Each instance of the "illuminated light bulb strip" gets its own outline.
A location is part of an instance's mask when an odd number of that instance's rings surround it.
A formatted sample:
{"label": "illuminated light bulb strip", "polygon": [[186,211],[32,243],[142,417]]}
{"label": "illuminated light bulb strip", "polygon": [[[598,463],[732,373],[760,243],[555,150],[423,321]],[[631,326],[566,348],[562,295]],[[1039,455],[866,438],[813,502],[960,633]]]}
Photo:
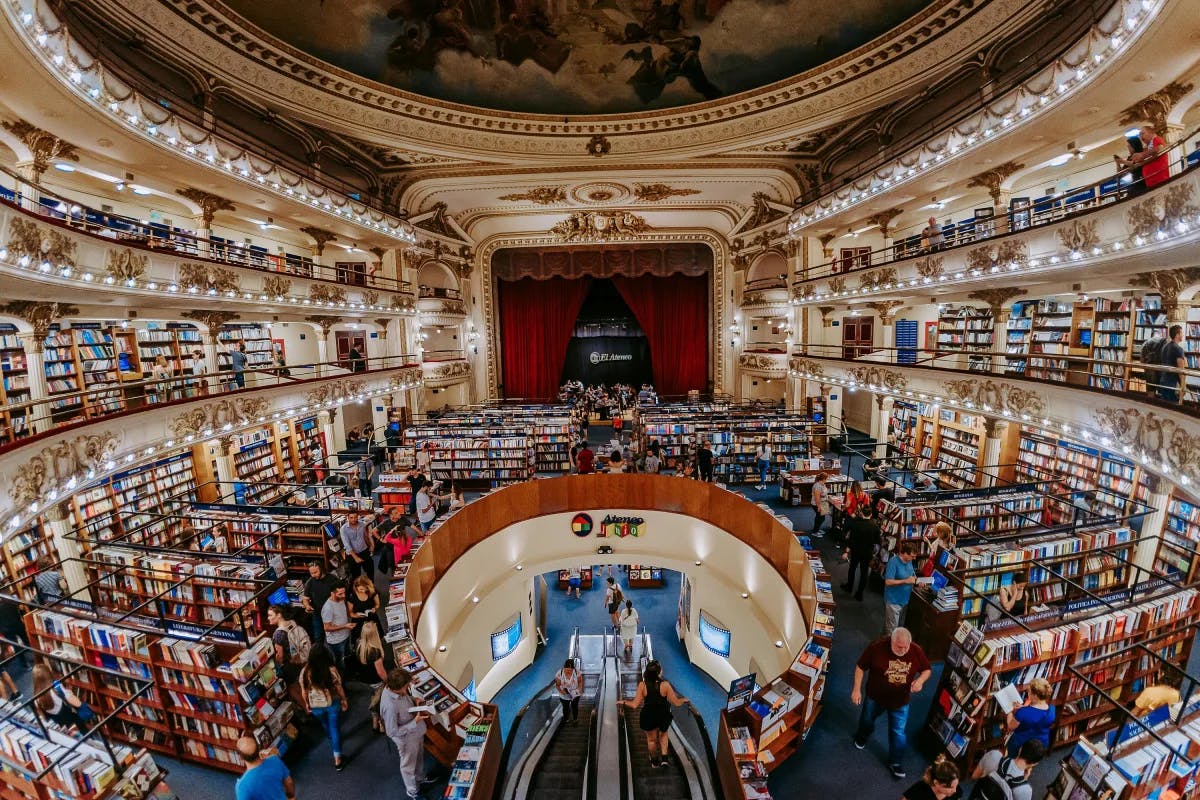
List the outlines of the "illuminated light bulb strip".
{"label": "illuminated light bulb strip", "polygon": [[[1001,99],[994,102],[948,132],[923,144],[920,149],[903,155],[871,175],[835,192],[832,197],[816,201],[794,212],[788,224],[788,235],[794,236],[805,227],[878,197],[880,193],[913,180],[994,140],[998,134],[1011,132],[1056,108],[1075,91],[1092,81],[1104,71],[1088,67],[1116,59],[1138,39],[1161,9],[1162,0],[1125,0],[1114,30],[1106,34],[1093,25],[1086,36],[1090,52],[1077,66],[1069,66],[1060,60],[1049,66]],[[1029,89],[1033,84],[1052,87],[1040,92]]]}
{"label": "illuminated light bulb strip", "polygon": [[850,394],[861,388],[873,393],[897,398],[931,403],[935,412],[941,407],[984,415],[1037,427],[1044,432],[1060,435],[1079,444],[1112,448],[1131,459],[1135,459],[1142,465],[1171,482],[1176,482],[1185,487],[1190,487],[1197,477],[1175,470],[1155,455],[1115,441],[1108,435],[1097,429],[1044,416],[1034,417],[1027,413],[1018,414],[986,405],[980,406],[971,401],[959,403],[942,395],[905,389],[897,390],[874,384],[863,384],[854,379],[814,374],[809,371],[789,369],[789,378],[804,379],[845,387]]}
{"label": "illuminated light bulb strip", "polygon": [[[333,399],[321,404],[307,403],[247,419],[237,424],[226,423],[218,429],[210,428],[195,434],[169,437],[116,454],[98,467],[68,477],[63,483],[48,490],[44,498],[30,503],[25,508],[16,510],[0,531],[0,543],[19,528],[26,515],[35,515],[58,503],[67,500],[75,489],[106,479],[118,471],[124,471],[154,459],[156,455],[173,448],[208,440],[214,437],[240,433],[273,421],[339,408],[349,402],[362,403],[370,399],[397,392],[421,388],[425,384],[418,368],[405,368],[410,377],[395,384]],[[334,376],[334,380],[345,376]]]}
{"label": "illuminated light bulb strip", "polygon": [[73,288],[111,287],[115,291],[126,291],[154,296],[188,296],[203,297],[208,301],[227,303],[272,302],[303,308],[322,308],[352,311],[369,311],[414,316],[418,313],[414,305],[395,306],[346,301],[318,301],[302,295],[270,295],[260,292],[230,290],[222,292],[212,289],[203,290],[196,286],[183,286],[176,283],[145,279],[130,279],[122,281],[86,269],[31,259],[28,255],[12,258],[7,247],[0,247],[0,264],[37,274],[40,282],[50,282]]}
{"label": "illuminated light bulb strip", "polygon": [[[68,89],[120,125],[188,160],[219,170],[262,191],[271,191],[283,198],[301,201],[314,210],[388,236],[408,244],[416,244],[416,230],[410,223],[371,209],[347,196],[310,182],[302,175],[292,173],[206,131],[187,125],[187,130],[202,138],[197,141],[188,138],[183,121],[175,114],[105,71],[101,62],[89,53],[92,64],[80,64],[73,54],[85,52],[81,43],[71,38],[65,24],[55,17],[53,29],[46,28],[40,15],[53,13],[43,4],[35,4],[29,0],[10,0],[3,5],[15,29],[37,47],[31,49],[44,55],[43,63]],[[125,97],[118,97],[110,91],[108,83],[127,91]],[[235,157],[228,158],[220,153],[222,149],[239,151]]]}
{"label": "illuminated light bulb strip", "polygon": [[934,285],[941,286],[969,283],[992,278],[998,275],[1019,274],[1024,271],[1051,272],[1060,267],[1086,266],[1090,262],[1170,242],[1193,235],[1200,230],[1200,213],[1188,219],[1181,219],[1149,236],[1138,236],[1115,240],[1107,244],[1099,244],[1087,250],[1073,250],[1067,253],[1031,258],[1024,262],[1012,261],[1006,264],[996,264],[986,269],[977,268],[960,270],[934,278],[926,277],[913,277],[862,288],[848,289],[837,292],[810,292],[801,297],[794,297],[789,301],[792,306],[799,306],[845,299],[866,298],[884,293]]}

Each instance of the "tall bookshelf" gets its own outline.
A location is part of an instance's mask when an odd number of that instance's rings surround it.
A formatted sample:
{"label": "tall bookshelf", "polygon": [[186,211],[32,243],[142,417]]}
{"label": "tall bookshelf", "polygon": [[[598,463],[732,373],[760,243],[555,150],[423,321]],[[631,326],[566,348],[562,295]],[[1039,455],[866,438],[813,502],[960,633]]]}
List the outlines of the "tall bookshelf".
{"label": "tall bookshelf", "polygon": [[[1119,517],[1131,511],[1130,502],[1144,503],[1147,495],[1144,470],[1134,462],[1120,455],[1054,437],[1032,426],[1022,426],[1018,453],[1017,474],[1021,479],[1038,480],[1059,479],[1066,491],[1077,492],[1098,489],[1093,510],[1095,514]],[[1071,508],[1066,503],[1047,506],[1047,525],[1070,523]]]}
{"label": "tall bookshelf", "polygon": [[542,472],[569,472],[571,468],[570,451],[572,444],[578,437],[577,430],[569,415],[537,417],[533,418],[531,432],[534,445],[536,471]]}
{"label": "tall bookshelf", "polygon": [[972,371],[990,372],[992,359],[990,355],[995,346],[994,317],[990,308],[980,308],[969,306],[944,306],[939,313],[937,343],[938,353],[961,352],[967,356],[967,368]]}
{"label": "tall bookshelf", "polygon": [[1173,492],[1168,501],[1165,519],[1154,560],[1154,571],[1159,574],[1172,576],[1185,583],[1192,583],[1200,578],[1200,557],[1196,552],[1200,545],[1200,506],[1186,500],[1177,492]]}
{"label": "tall bookshelf", "polygon": [[14,325],[4,323],[0,328],[0,409],[0,445],[29,435],[29,409],[13,407],[32,400],[27,358],[23,343]]}
{"label": "tall bookshelf", "polygon": [[36,601],[36,592],[33,583],[33,574],[38,571],[37,562],[40,557],[57,553],[40,517],[35,517],[24,527],[15,531],[6,538],[0,552],[6,578],[4,582],[11,585],[11,591],[24,599]]}
{"label": "tall bookshelf", "polygon": [[272,364],[272,343],[269,329],[262,325],[254,324],[223,325],[218,332],[216,349],[220,386],[222,390],[228,390],[235,387],[232,371],[231,353],[241,344],[246,344],[247,370],[269,368]]}
{"label": "tall bookshelf", "polygon": [[[1142,299],[1140,307],[1135,311],[1133,333],[1133,353],[1140,353],[1142,345],[1151,338],[1158,337],[1166,338],[1169,328],[1168,314],[1161,308],[1161,298],[1157,295],[1148,295]],[[1132,367],[1130,389],[1134,391],[1143,391],[1146,387],[1146,378],[1145,371],[1138,367]]]}
{"label": "tall bookshelf", "polygon": [[166,533],[169,523],[165,516],[195,497],[196,477],[191,453],[183,453],[115,474],[100,484],[78,491],[71,497],[71,510],[73,526],[84,542],[106,542],[125,535],[137,534],[137,543],[163,547],[162,536]]}
{"label": "tall bookshelf", "polygon": [[246,432],[234,438],[233,459],[235,478],[241,486],[234,489],[239,503],[250,505],[268,505],[277,501],[290,492],[292,487],[280,485],[287,480],[280,440],[290,435],[290,431],[285,431],[274,425]]}
{"label": "tall bookshelf", "polygon": [[[192,373],[197,361],[193,356],[194,352],[203,348],[200,332],[195,327],[171,324],[166,327],[140,328],[136,331],[137,352],[144,374],[149,374],[157,356],[161,355],[166,359],[174,377],[183,377]],[[151,383],[147,388],[147,392],[153,395],[157,402],[198,396],[200,387],[190,383],[177,382],[172,384],[168,392],[159,397],[159,388]]]}
{"label": "tall bookshelf", "polygon": [[1040,300],[1034,310],[1029,345],[1029,360],[1024,374],[1028,377],[1048,381],[1067,382],[1068,360],[1073,310],[1072,304],[1049,300]]}
{"label": "tall bookshelf", "polygon": [[339,569],[345,559],[342,543],[339,537],[342,518],[338,516],[313,516],[254,514],[226,512],[208,512],[206,522],[225,526],[229,533],[231,552],[251,548],[251,552],[269,558],[278,557],[282,559],[289,577],[306,577],[309,563],[320,563],[325,573],[329,574]]}
{"label": "tall bookshelf", "polygon": [[[1186,322],[1184,326],[1184,347],[1188,368],[1194,370],[1200,370],[1200,307],[1192,306],[1187,309]],[[1187,388],[1193,392],[1200,392],[1200,376],[1188,376],[1187,381]]]}
{"label": "tall bookshelf", "polygon": [[1031,302],[1016,302],[1013,307],[1006,328],[1006,374],[1023,375],[1027,368],[1035,305]]}
{"label": "tall bookshelf", "polygon": [[1132,324],[1135,301],[1116,302],[1105,298],[1098,298],[1093,302],[1094,318],[1091,357],[1096,360],[1091,367],[1090,386],[1108,390],[1125,391],[1128,385],[1128,374],[1130,363],[1135,360],[1132,356]]}
{"label": "tall bookshelf", "polygon": [[[1106,612],[1069,621],[1054,618],[1029,624],[1030,631],[1015,626],[986,633],[966,622],[961,624],[949,649],[943,673],[928,720],[930,731],[939,739],[951,757],[972,767],[987,750],[1001,746],[1006,732],[1005,715],[992,694],[1010,683],[1024,689],[1036,676],[1047,679],[1053,687],[1053,702],[1058,712],[1051,734],[1051,747],[1060,746],[1086,734],[1100,732],[1118,724],[1114,714],[1094,691],[1083,688],[1067,667],[1079,661],[1095,659],[1143,641],[1177,666],[1186,659],[1200,614],[1194,589],[1186,589],[1152,597],[1145,594]],[[1103,681],[1112,696],[1130,692],[1144,673],[1114,671]],[[1095,612],[1100,602],[1087,601],[1072,609],[1071,618]]]}

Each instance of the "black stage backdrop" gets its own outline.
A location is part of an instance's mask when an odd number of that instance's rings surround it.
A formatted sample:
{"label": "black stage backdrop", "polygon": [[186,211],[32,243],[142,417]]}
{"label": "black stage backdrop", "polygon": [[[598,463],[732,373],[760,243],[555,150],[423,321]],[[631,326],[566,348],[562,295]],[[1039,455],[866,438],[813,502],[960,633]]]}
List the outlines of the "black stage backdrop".
{"label": "black stage backdrop", "polygon": [[602,384],[625,383],[637,388],[643,384],[654,382],[648,341],[645,336],[629,337],[599,336],[583,338],[573,336],[568,345],[563,375],[563,381],[577,379],[586,384]]}

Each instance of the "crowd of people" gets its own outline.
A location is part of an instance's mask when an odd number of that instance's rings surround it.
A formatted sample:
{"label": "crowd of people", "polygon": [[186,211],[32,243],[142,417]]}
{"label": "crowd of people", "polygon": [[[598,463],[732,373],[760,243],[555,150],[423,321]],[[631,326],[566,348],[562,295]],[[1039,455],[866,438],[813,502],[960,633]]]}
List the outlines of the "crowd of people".
{"label": "crowd of people", "polygon": [[560,387],[558,398],[560,402],[570,407],[574,413],[582,417],[598,414],[601,420],[616,419],[636,405],[642,406],[658,404],[658,397],[652,385],[644,383],[636,393],[631,385],[619,383],[610,385],[599,384],[593,385],[586,385],[577,380],[569,380]]}

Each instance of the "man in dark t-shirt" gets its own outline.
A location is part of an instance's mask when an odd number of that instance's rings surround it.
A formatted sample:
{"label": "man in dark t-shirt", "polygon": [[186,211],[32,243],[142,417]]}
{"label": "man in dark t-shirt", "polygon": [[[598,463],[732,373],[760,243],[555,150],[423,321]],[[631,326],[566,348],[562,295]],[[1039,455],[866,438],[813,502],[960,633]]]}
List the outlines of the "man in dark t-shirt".
{"label": "man in dark t-shirt", "polygon": [[697,468],[699,473],[700,480],[711,483],[713,471],[713,453],[710,447],[708,440],[702,438],[697,448],[696,453]]}
{"label": "man in dark t-shirt", "polygon": [[[854,742],[858,749],[864,749],[880,715],[888,714],[889,766],[892,774],[897,780],[906,776],[903,759],[907,744],[906,731],[910,699],[913,692],[919,692],[931,675],[931,665],[922,649],[912,642],[911,634],[906,628],[896,627],[889,638],[876,640],[866,647],[856,664],[851,701],[862,708]],[[867,677],[864,694],[863,678]]]}
{"label": "man in dark t-shirt", "polygon": [[415,518],[417,515],[417,496],[423,486],[430,482],[421,471],[418,469],[412,471],[409,476],[409,481],[411,489],[411,496],[409,506],[409,515]]}
{"label": "man in dark t-shirt", "polygon": [[[1168,339],[1162,346],[1160,351],[1159,362],[1162,366],[1184,369],[1187,367],[1186,354],[1181,344],[1183,337],[1183,327],[1179,325],[1172,325],[1169,330]],[[1180,373],[1164,370],[1158,372],[1159,396],[1169,402],[1178,403],[1180,399]]]}
{"label": "man in dark t-shirt", "polygon": [[888,501],[890,502],[895,500],[895,492],[893,488],[889,486],[886,478],[882,476],[878,476],[874,478],[875,488],[870,494],[871,504],[877,514],[882,510],[881,505],[882,501]]}
{"label": "man in dark t-shirt", "polygon": [[576,466],[579,474],[588,474],[594,472],[594,454],[589,445],[585,442],[576,457]]}
{"label": "man in dark t-shirt", "polygon": [[325,602],[329,599],[334,583],[333,579],[325,574],[320,563],[314,562],[309,567],[310,578],[305,582],[301,600],[304,608],[311,616],[310,628],[313,643],[324,641],[324,630],[321,618],[321,612]]}

